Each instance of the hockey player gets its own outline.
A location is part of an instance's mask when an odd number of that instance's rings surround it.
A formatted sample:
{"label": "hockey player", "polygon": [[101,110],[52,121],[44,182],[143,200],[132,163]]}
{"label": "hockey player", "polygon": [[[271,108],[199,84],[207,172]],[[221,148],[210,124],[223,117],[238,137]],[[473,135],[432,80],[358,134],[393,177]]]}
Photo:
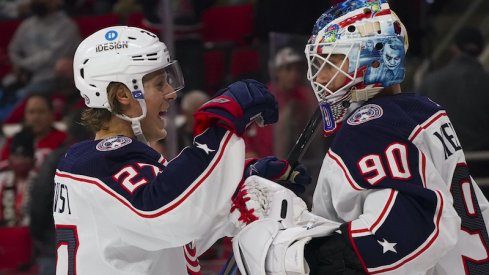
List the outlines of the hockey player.
{"label": "hockey player", "polygon": [[[262,84],[251,80],[239,81],[222,90],[220,95],[202,106],[195,115],[196,122],[194,143],[169,162],[146,144],[166,137],[165,114],[184,83],[177,61],[172,61],[166,47],[154,34],[138,28],[121,26],[105,28],[89,36],[79,45],[74,58],[75,83],[89,108],[83,115],[84,122],[96,131],[95,140],[85,141],[72,146],[60,162],[55,177],[55,196],[53,208],[55,221],[57,249],[57,274],[201,274],[197,257],[219,238],[236,234],[241,223],[259,218],[259,209],[247,209],[246,194],[236,191],[242,179],[245,167],[244,146],[241,136],[247,126],[257,119],[267,125],[277,121],[277,102]],[[291,170],[286,162],[269,158],[253,161],[254,174],[272,177],[289,176],[285,172]]]}
{"label": "hockey player", "polygon": [[[320,237],[306,233],[311,226],[278,230],[273,221],[263,220],[250,224],[237,236],[241,251],[247,251],[257,244],[246,244],[251,234],[266,234],[274,239],[262,246],[269,250],[261,266],[269,274],[489,274],[488,202],[470,175],[459,140],[443,107],[425,97],[419,97],[412,93],[401,93],[400,85],[404,76],[404,60],[409,38],[403,25],[385,0],[347,0],[326,11],[317,21],[305,50],[309,65],[308,76],[322,111],[325,136],[336,133],[333,143],[324,160],[313,199],[313,213],[341,224],[336,233]],[[309,270],[304,267],[305,263],[297,260],[304,253]],[[266,274],[258,272],[247,274]]]}

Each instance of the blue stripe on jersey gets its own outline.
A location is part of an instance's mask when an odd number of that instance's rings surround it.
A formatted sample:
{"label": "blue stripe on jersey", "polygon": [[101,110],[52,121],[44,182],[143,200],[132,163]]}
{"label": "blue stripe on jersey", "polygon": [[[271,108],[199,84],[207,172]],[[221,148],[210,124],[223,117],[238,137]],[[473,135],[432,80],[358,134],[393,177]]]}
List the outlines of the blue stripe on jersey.
{"label": "blue stripe on jersey", "polygon": [[[220,148],[220,143],[226,135],[226,129],[214,127],[195,138],[194,144],[186,148],[174,159],[165,166],[158,162],[161,155],[148,146],[135,140],[131,143],[116,150],[110,151],[99,151],[95,149],[99,141],[87,141],[74,145],[60,162],[58,169],[62,172],[96,178],[103,182],[107,187],[127,200],[135,209],[143,211],[154,211],[170,203],[188,189],[205,170],[211,169],[210,165],[214,159],[224,148]],[[130,183],[134,183],[138,187],[133,190]],[[134,175],[128,173],[136,171]]]}

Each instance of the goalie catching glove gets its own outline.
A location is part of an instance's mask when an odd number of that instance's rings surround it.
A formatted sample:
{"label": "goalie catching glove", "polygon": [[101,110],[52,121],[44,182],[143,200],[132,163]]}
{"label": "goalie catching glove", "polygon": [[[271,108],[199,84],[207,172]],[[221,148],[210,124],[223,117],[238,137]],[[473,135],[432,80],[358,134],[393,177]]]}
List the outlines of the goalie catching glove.
{"label": "goalie catching glove", "polygon": [[242,80],[234,83],[219,92],[219,95],[201,106],[194,115],[195,121],[194,134],[197,135],[201,133],[211,126],[217,124],[235,132],[237,135],[242,136],[247,126],[256,121],[259,126],[275,123],[278,119],[278,106],[274,97],[262,83],[254,80]]}
{"label": "goalie catching glove", "polygon": [[304,256],[306,244],[313,238],[325,236],[333,233],[339,227],[339,223],[327,220],[320,217],[317,217],[310,221],[309,225],[299,226],[295,226],[288,228],[284,228],[283,224],[273,219],[269,218],[254,222],[243,229],[238,235],[233,238],[233,249],[235,258],[242,275],[284,275],[288,274],[299,275],[310,273],[310,268]]}
{"label": "goalie catching glove", "polygon": [[348,240],[347,223],[343,224],[325,219],[309,212],[304,202],[289,190],[274,182],[257,176],[249,176],[241,187],[233,203],[233,207],[230,220],[242,229],[233,239],[233,248],[235,259],[242,274],[247,275],[326,274],[347,274],[351,275],[364,274],[361,263]]}
{"label": "goalie catching glove", "polygon": [[303,200],[298,197],[290,190],[274,182],[258,176],[250,176],[244,182],[233,197],[230,217],[231,221],[240,229],[255,221],[270,217],[274,217],[277,221],[280,220],[283,224],[290,225],[302,223],[304,220],[308,221],[311,219],[310,212],[307,211],[307,207]]}
{"label": "goalie catching glove", "polygon": [[255,175],[274,181],[291,190],[296,194],[302,194],[305,190],[305,185],[310,184],[312,179],[303,165],[300,164],[294,167],[291,166],[288,161],[278,159],[272,156],[270,156],[260,159],[248,159],[245,165],[244,177],[245,179],[253,175]]}

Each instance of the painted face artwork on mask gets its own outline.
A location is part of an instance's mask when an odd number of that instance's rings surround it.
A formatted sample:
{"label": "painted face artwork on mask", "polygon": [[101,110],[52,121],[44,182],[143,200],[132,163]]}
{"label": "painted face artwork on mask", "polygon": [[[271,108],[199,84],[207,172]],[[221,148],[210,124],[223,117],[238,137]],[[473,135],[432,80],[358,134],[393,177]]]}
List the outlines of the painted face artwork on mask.
{"label": "painted face artwork on mask", "polygon": [[381,83],[385,88],[403,80],[405,75],[404,60],[405,55],[404,52],[403,41],[398,38],[389,38],[387,39],[378,40],[374,42],[378,47],[379,51],[378,56],[373,54],[373,58],[368,60],[364,60],[365,64],[367,68],[364,81],[366,84]]}
{"label": "painted face artwork on mask", "polygon": [[399,50],[393,49],[392,45],[386,44],[383,54],[383,60],[389,70],[395,70],[399,65],[401,63],[402,59],[403,52]]}

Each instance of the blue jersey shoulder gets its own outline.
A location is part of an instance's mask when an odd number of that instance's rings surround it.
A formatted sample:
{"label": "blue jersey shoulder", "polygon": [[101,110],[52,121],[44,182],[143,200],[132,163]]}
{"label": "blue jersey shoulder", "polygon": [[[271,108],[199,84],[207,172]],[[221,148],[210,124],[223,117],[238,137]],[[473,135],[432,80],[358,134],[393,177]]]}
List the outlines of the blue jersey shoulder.
{"label": "blue jersey shoulder", "polygon": [[[343,122],[343,126],[338,132],[330,149],[341,158],[356,181],[362,186],[367,188],[382,183],[390,187],[401,178],[412,180],[421,185],[416,171],[419,164],[418,151],[415,145],[410,142],[409,137],[416,127],[441,110],[440,106],[426,98],[409,93],[402,93],[397,95],[375,98],[358,108]],[[389,175],[389,170],[394,170],[394,175]]]}
{"label": "blue jersey shoulder", "polygon": [[58,168],[65,172],[84,175],[97,178],[103,178],[111,175],[122,166],[126,163],[131,163],[140,162],[149,163],[155,165],[162,165],[157,162],[161,158],[160,154],[148,146],[138,141],[127,137],[118,136],[108,138],[101,140],[92,140],[79,143],[72,146],[60,161]]}
{"label": "blue jersey shoulder", "polygon": [[209,174],[216,165],[211,165],[213,160],[220,157],[228,142],[222,143],[224,137],[229,142],[230,136],[225,128],[213,127],[195,138],[194,144],[186,148],[165,166],[160,162],[164,159],[160,154],[147,145],[135,140],[124,137],[114,137],[98,141],[86,141],[72,146],[58,165],[59,171],[95,178],[104,185],[124,198],[135,208],[144,211],[152,211],[160,208],[177,198],[198,180],[202,181],[206,178],[200,176],[207,170]]}
{"label": "blue jersey shoulder", "polygon": [[408,137],[416,126],[422,123],[434,114],[443,109],[439,105],[433,102],[426,97],[416,95],[412,93],[402,93],[396,95],[379,97],[371,100],[354,111],[346,120],[344,124],[344,132],[369,131],[369,129],[384,129],[384,132],[389,132],[398,136]]}

